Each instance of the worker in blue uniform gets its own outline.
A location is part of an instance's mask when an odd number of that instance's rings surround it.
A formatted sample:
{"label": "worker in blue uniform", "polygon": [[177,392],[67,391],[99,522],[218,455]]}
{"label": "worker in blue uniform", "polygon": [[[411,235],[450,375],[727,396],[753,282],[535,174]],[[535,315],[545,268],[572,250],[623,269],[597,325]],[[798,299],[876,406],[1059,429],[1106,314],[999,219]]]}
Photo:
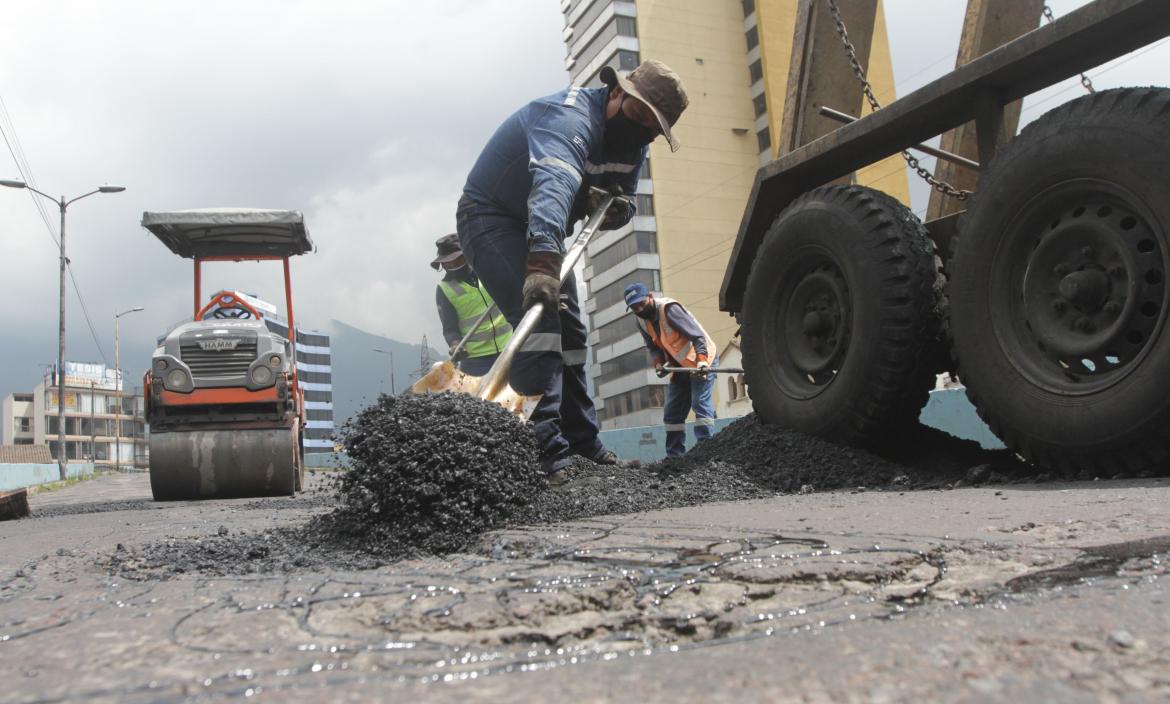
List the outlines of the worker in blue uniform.
{"label": "worker in blue uniform", "polygon": [[[598,439],[598,425],[586,378],[586,329],[580,315],[575,278],[570,274],[563,283],[558,280],[567,237],[576,221],[588,214],[597,201],[588,196],[591,185],[633,195],[650,142],[662,134],[674,151],[680,147],[671,130],[689,103],[680,77],[663,63],[648,59],[624,77],[608,66],[599,73],[603,88],[572,87],[529,103],[505,120],[488,142],[468,176],[457,210],[457,230],[463,253],[513,328],[528,308],[540,301],[546,314],[522,346],[510,372],[509,383],[518,393],[543,396],[531,417],[543,468],[555,485],[574,454],[604,464],[616,464],[619,460]],[[634,214],[634,206],[623,198],[608,210],[602,229],[620,229]]]}

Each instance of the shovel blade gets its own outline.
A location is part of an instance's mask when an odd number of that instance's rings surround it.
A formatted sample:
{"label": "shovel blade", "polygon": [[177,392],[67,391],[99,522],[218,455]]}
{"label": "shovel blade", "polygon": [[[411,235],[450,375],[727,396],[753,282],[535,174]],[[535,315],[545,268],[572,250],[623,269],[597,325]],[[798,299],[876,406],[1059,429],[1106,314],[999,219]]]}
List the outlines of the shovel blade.
{"label": "shovel blade", "polygon": [[[449,360],[434,364],[429,372],[411,386],[411,392],[417,394],[450,392],[478,396],[483,377],[469,375],[458,369]],[[528,420],[542,396],[527,396],[516,393],[510,386],[505,385],[502,389],[483,399],[499,404],[522,420]]]}

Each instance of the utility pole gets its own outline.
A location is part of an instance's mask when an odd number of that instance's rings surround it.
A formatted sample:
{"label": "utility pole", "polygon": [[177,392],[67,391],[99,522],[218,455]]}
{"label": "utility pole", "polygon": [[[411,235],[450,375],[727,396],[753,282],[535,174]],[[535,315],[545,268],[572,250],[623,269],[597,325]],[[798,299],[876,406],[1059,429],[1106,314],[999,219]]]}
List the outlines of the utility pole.
{"label": "utility pole", "polygon": [[378,348],[374,348],[373,351],[388,355],[390,359],[390,374],[391,394],[392,396],[396,395],[396,391],[394,375],[394,369],[393,352],[384,350]]}
{"label": "utility pole", "polygon": [[96,400],[96,382],[91,380],[90,384],[91,388],[91,451],[90,453],[91,459],[95,466],[94,468],[96,472],[96,422],[95,418]]}
{"label": "utility pole", "polygon": [[[122,373],[120,367],[120,334],[119,327],[120,317],[129,313],[143,311],[144,307],[135,307],[115,314],[115,367],[117,403],[115,425],[116,448],[115,471],[121,471],[120,460],[120,437],[121,433],[120,420],[122,401]],[[133,464],[133,456],[131,459]]]}
{"label": "utility pole", "polygon": [[92,191],[68,200],[62,195],[59,200],[31,186],[21,180],[0,180],[0,186],[22,189],[26,189],[56,203],[60,211],[59,248],[60,270],[59,293],[59,325],[57,390],[58,394],[58,461],[60,480],[67,479],[67,464],[65,420],[65,370],[64,366],[65,348],[65,280],[67,261],[65,251],[65,218],[67,206],[78,200],[99,193],[117,193],[125,190],[123,186],[104,185]]}

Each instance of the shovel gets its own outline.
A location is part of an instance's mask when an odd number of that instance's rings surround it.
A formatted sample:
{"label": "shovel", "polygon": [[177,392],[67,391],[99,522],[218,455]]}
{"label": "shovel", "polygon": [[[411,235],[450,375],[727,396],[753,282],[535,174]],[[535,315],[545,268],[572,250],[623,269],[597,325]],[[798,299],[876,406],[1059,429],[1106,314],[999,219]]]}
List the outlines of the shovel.
{"label": "shovel", "polygon": [[[507,383],[508,374],[516,354],[536,326],[543,312],[544,304],[538,303],[527,310],[519,324],[514,329],[510,341],[486,375],[482,377],[471,376],[459,370],[451,360],[435,363],[429,372],[410,387],[414,394],[448,392],[469,394],[501,405],[522,419],[527,421],[540,399],[540,395],[524,396],[513,390]],[[583,229],[565,255],[560,272],[560,282],[565,281],[599,227],[607,211],[617,198],[614,194],[599,188],[591,188],[591,192],[602,196],[602,202],[590,215]]]}

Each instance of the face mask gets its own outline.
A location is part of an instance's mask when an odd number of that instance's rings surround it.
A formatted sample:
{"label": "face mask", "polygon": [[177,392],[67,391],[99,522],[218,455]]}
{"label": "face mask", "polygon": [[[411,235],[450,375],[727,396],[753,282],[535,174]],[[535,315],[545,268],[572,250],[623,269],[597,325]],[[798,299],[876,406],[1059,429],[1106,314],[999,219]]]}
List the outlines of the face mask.
{"label": "face mask", "polygon": [[607,149],[617,152],[627,152],[636,151],[653,141],[655,134],[654,130],[631,119],[623,111],[625,96],[623,96],[617,112],[614,116],[606,120],[604,140]]}
{"label": "face mask", "polygon": [[635,311],[635,315],[643,319],[652,320],[656,317],[657,312],[655,306],[651,305],[646,305],[642,310]]}

